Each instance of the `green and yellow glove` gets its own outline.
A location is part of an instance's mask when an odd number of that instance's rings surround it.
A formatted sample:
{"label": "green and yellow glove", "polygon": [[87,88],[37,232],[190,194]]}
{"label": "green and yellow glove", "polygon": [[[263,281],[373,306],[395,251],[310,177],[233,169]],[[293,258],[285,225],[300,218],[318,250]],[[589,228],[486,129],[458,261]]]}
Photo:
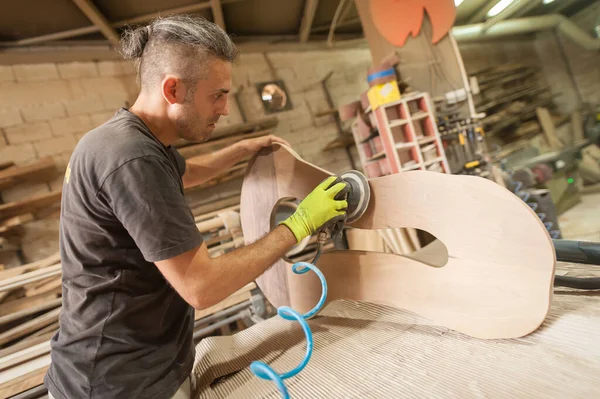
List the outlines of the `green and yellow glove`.
{"label": "green and yellow glove", "polygon": [[334,197],[347,187],[345,183],[339,183],[327,188],[338,178],[335,176],[330,176],[315,188],[299,205],[295,213],[281,223],[288,227],[296,237],[298,243],[307,237],[313,234],[321,228],[325,224],[335,219],[345,218],[346,210],[348,205],[346,200],[336,200]]}

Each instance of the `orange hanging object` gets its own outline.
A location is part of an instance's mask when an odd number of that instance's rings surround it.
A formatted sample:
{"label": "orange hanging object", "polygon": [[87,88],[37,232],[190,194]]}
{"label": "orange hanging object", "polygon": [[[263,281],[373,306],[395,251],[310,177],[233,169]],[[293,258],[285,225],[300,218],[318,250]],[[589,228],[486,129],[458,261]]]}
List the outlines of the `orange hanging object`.
{"label": "orange hanging object", "polygon": [[445,36],[453,26],[456,15],[456,8],[453,0],[370,0],[370,9],[373,22],[380,34],[389,42],[395,46],[402,47],[405,43],[409,35],[416,36],[419,34],[423,21],[424,13],[426,12],[432,24],[432,41],[434,45]]}

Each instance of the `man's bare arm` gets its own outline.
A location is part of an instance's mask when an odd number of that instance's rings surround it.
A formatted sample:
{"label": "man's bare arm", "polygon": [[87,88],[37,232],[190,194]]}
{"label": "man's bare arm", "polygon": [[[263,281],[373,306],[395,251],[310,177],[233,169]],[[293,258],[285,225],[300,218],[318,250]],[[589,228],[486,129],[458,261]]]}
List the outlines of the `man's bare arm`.
{"label": "man's bare arm", "polygon": [[237,163],[252,155],[264,147],[270,146],[274,143],[279,143],[290,146],[287,142],[275,136],[270,135],[251,139],[243,140],[215,152],[204,154],[191,158],[186,161],[186,170],[182,178],[183,182],[185,188],[193,187],[201,184],[215,177]]}
{"label": "man's bare arm", "polygon": [[296,236],[286,227],[281,225],[261,239],[250,245],[235,250],[215,258],[211,258],[205,244],[171,259],[155,262],[158,268],[173,287],[190,305],[197,309],[204,309],[218,303],[258,277],[296,244]]}

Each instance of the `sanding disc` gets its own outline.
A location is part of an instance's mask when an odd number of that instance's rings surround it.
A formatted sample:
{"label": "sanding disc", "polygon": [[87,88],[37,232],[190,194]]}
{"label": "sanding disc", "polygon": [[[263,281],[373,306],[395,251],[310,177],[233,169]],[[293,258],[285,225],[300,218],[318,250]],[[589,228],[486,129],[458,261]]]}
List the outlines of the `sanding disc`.
{"label": "sanding disc", "polygon": [[370,187],[367,178],[362,173],[352,170],[342,174],[340,177],[345,181],[350,184],[351,188],[348,197],[347,219],[346,223],[350,224],[359,219],[363,215],[367,208],[370,200]]}

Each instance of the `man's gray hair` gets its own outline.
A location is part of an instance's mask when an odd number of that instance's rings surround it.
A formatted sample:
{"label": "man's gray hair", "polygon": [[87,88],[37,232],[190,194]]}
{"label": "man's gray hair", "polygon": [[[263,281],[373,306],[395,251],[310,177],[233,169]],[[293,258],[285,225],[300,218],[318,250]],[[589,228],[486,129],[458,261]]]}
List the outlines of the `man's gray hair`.
{"label": "man's gray hair", "polygon": [[206,62],[214,58],[234,63],[239,53],[229,36],[217,25],[203,18],[187,15],[174,15],[155,19],[149,25],[124,31],[121,43],[121,53],[125,59],[135,59],[139,79],[142,90],[160,82],[166,73],[179,73],[185,83],[193,87],[198,80],[206,73]]}

